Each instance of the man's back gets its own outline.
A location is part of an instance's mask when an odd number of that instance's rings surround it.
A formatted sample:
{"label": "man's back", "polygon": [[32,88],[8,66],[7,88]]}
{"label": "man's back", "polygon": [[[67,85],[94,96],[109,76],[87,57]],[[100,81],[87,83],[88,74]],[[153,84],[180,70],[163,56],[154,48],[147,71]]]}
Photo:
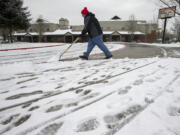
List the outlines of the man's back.
{"label": "man's back", "polygon": [[84,20],[85,28],[87,31],[90,37],[92,38],[102,34],[102,30],[100,25],[97,19],[94,14],[90,13],[89,13],[85,16]]}
{"label": "man's back", "polygon": [[82,31],[81,35],[85,35],[88,31],[88,33],[90,37],[89,41],[88,42],[88,47],[86,52],[81,56],[80,57],[80,58],[88,60],[88,58],[91,52],[95,46],[96,45],[103,51],[106,56],[105,59],[108,59],[112,57],[112,55],[110,51],[108,49],[104,44],[103,39],[102,30],[100,25],[97,19],[94,14],[90,13],[87,9],[87,7],[85,7],[81,12],[81,13],[84,18],[84,29]]}

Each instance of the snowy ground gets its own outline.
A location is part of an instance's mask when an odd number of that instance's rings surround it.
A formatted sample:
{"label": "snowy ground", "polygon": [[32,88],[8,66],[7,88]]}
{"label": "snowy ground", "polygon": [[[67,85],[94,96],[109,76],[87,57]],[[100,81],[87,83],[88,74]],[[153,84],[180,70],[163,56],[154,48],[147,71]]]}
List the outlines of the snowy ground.
{"label": "snowy ground", "polygon": [[[57,61],[59,55],[69,45],[61,44],[42,44],[19,43],[12,45],[0,45],[0,49],[24,48],[38,46],[61,45],[55,47],[31,49],[27,50],[0,51],[0,134],[7,135],[56,135],[147,135],[180,135],[180,67],[180,58],[158,58],[158,57],[139,59],[130,59],[126,58],[122,59],[98,60],[88,60],[90,61],[78,60],[61,62]],[[78,55],[82,54],[87,45],[79,43],[72,47],[64,57],[65,58],[77,57]],[[108,47],[111,51],[121,49],[125,46],[120,44],[108,43]],[[96,47],[92,54],[101,52]],[[179,54],[179,50],[175,53]]]}
{"label": "snowy ground", "polygon": [[153,46],[166,47],[180,47],[180,42],[176,42],[178,43],[165,44],[151,43],[153,44],[147,43],[140,43],[140,44]]}

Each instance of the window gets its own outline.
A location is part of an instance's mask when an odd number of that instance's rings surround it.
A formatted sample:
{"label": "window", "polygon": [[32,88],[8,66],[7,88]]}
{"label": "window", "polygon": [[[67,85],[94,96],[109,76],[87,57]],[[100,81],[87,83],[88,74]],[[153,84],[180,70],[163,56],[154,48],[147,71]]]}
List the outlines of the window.
{"label": "window", "polygon": [[49,32],[50,30],[48,27],[46,31]]}
{"label": "window", "polygon": [[121,30],[125,30],[125,27],[122,27]]}

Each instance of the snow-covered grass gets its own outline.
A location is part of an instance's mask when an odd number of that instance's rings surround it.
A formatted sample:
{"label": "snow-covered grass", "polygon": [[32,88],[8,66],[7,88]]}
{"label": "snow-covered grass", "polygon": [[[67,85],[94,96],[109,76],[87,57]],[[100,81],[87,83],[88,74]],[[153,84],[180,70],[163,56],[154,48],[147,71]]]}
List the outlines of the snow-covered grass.
{"label": "snow-covered grass", "polygon": [[0,42],[0,49],[11,49],[20,48],[35,47],[47,46],[52,45],[63,45],[66,43],[36,43],[22,42],[17,42],[13,43],[9,43],[1,44]]}
{"label": "snow-covered grass", "polygon": [[165,47],[180,47],[180,42],[176,42],[178,43],[165,44],[159,43],[155,43],[149,44],[151,43],[141,43],[139,44],[148,45],[156,46]]}
{"label": "snow-covered grass", "polygon": [[[69,44],[66,45],[48,48],[43,48],[28,50],[20,50],[4,52],[0,52],[0,134],[7,135],[14,135],[18,134],[23,135],[57,135],[109,135],[113,134],[118,135],[169,135],[180,134],[180,82],[180,60],[176,58],[159,58],[127,59],[91,60],[87,61],[81,60],[58,62],[59,55],[67,48]],[[78,43],[71,48],[62,58],[67,58],[76,57],[84,52],[88,43]],[[106,44],[111,51],[124,48],[124,45],[115,43]],[[96,47],[91,54],[94,54],[102,52]],[[11,47],[27,46],[25,42]],[[32,44],[28,46],[35,46],[38,44]],[[6,48],[10,49],[11,45]]]}

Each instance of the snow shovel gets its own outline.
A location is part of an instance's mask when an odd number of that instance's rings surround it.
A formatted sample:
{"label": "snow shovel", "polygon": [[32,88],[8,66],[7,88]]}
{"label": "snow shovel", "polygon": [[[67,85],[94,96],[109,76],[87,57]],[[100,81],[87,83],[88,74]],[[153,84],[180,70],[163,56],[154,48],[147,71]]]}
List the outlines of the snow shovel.
{"label": "snow shovel", "polygon": [[75,44],[79,39],[80,41],[80,37],[77,37],[67,49],[60,55],[59,60],[60,61],[62,56],[71,48],[73,44]]}

